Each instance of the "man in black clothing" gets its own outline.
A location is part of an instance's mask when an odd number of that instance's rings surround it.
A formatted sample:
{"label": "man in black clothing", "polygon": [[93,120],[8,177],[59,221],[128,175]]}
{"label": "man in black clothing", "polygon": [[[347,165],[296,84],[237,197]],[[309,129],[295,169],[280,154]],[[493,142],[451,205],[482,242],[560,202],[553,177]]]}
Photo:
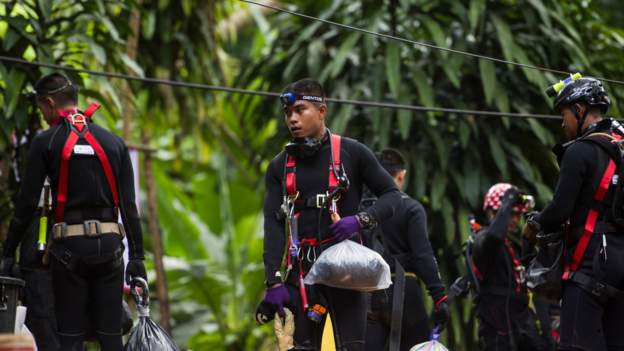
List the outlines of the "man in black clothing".
{"label": "man in black clothing", "polygon": [[[441,280],[435,256],[428,238],[426,213],[422,204],[401,192],[401,201],[396,205],[395,214],[388,220],[384,221],[378,230],[369,231],[365,236],[369,246],[381,251],[383,256],[390,266],[394,277],[397,260],[405,270],[404,302],[402,315],[400,349],[406,351],[416,344],[428,341],[431,333],[418,278],[424,282],[434,303],[433,323],[440,330],[444,327],[448,319],[448,309],[444,285]],[[393,301],[395,285],[387,289],[371,293],[371,302],[366,335],[366,351],[379,351],[387,348],[392,324]],[[381,165],[393,178],[396,185],[400,190],[404,189],[407,170],[404,159],[399,151],[392,149],[385,149],[378,156]],[[370,201],[369,206],[374,202]]]}
{"label": "man in black clothing", "polygon": [[554,109],[563,116],[563,127],[568,138],[573,139],[555,149],[560,163],[560,173],[552,202],[529,221],[524,233],[531,239],[539,229],[545,233],[560,232],[565,225],[566,252],[564,262],[560,350],[589,350],[593,351],[624,350],[624,334],[621,329],[624,322],[624,298],[621,291],[624,287],[624,237],[620,228],[615,226],[617,213],[610,211],[617,195],[621,197],[620,178],[614,178],[621,166],[621,158],[616,142],[624,136],[623,129],[618,122],[603,117],[609,107],[610,101],[600,81],[593,78],[583,78],[576,74],[550,88],[548,93],[555,96]]}
{"label": "man in black clothing", "polygon": [[[266,193],[264,205],[264,260],[267,289],[262,305],[270,308],[265,317],[272,317],[271,309],[283,316],[283,307],[288,304],[295,315],[295,350],[319,350],[324,317],[305,308],[306,304],[311,307],[322,305],[331,313],[337,350],[343,351],[363,350],[364,346],[366,322],[366,302],[364,293],[321,285],[303,286],[302,279],[322,250],[340,241],[349,239],[364,228],[370,228],[392,215],[400,196],[390,176],[385,172],[369,149],[355,140],[332,135],[325,126],[327,107],[322,86],[314,80],[304,79],[288,85],[281,96],[286,125],[294,139],[269,164],[266,175]],[[376,204],[363,212],[358,212],[363,185],[371,189],[379,198]],[[283,278],[281,269],[284,250],[288,245],[291,249],[287,256],[288,274]],[[285,230],[286,222],[290,223],[288,239]],[[267,322],[268,318],[258,317],[258,323]],[[300,253],[293,257],[293,251]]]}
{"label": "man in black clothing", "polygon": [[[122,351],[121,324],[121,311],[123,282],[122,239],[127,233],[130,253],[130,260],[126,268],[126,281],[133,277],[146,277],[143,261],[142,234],[136,205],[132,166],[126,146],[120,138],[91,122],[89,117],[100,105],[93,105],[83,112],[76,108],[78,88],[64,75],[54,73],[41,78],[35,85],[35,100],[50,128],[35,137],[32,144],[26,172],[7,239],[4,244],[2,266],[4,272],[10,272],[14,261],[15,251],[35,213],[45,178],[50,177],[55,217],[50,250],[55,306],[61,350],[82,350],[85,334],[92,328],[103,350]],[[117,223],[120,214],[124,225]]]}
{"label": "man in black clothing", "polygon": [[543,350],[545,346],[543,345],[536,327],[534,317],[529,309],[528,295],[524,278],[524,268],[521,251],[522,247],[528,243],[520,243],[518,229],[521,213],[526,212],[530,206],[523,201],[516,187],[506,183],[499,183],[491,187],[485,196],[483,208],[490,222],[490,226],[480,229],[475,236],[472,248],[472,275],[478,280],[479,288],[476,308],[479,321],[479,335],[484,351],[507,350],[523,351]]}

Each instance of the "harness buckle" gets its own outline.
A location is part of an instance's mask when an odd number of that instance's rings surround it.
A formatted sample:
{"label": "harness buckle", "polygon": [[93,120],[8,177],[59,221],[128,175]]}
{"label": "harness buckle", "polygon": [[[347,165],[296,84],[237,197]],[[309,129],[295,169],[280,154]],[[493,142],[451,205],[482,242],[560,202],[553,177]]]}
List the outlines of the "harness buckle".
{"label": "harness buckle", "polygon": [[84,222],[83,220],[84,235],[87,236],[93,236],[101,234],[101,222],[98,220],[85,220]]}
{"label": "harness buckle", "polygon": [[316,194],[316,207],[319,208],[324,208],[326,205],[327,195],[325,194]]}
{"label": "harness buckle", "polygon": [[597,281],[595,281],[594,285],[592,288],[592,289],[591,293],[597,297],[602,297],[606,287],[605,285]]}
{"label": "harness buckle", "polygon": [[69,117],[70,120],[72,124],[80,124],[87,125],[86,118],[83,114],[77,113],[75,114],[71,114]]}
{"label": "harness buckle", "polygon": [[57,239],[59,238],[63,238],[66,236],[67,230],[67,226],[66,222],[58,222],[60,223],[55,223],[52,228],[53,238]]}

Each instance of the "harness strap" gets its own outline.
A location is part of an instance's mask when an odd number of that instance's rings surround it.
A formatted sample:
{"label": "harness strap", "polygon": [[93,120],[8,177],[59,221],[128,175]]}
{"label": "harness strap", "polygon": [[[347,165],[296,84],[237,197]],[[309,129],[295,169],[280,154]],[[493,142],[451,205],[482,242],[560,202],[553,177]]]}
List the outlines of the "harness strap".
{"label": "harness strap", "polygon": [[101,164],[111,191],[115,208],[119,208],[119,197],[115,177],[109,159],[101,145],[98,141],[88,129],[86,122],[86,118],[91,118],[92,114],[101,106],[97,103],[93,103],[80,115],[77,109],[60,111],[58,113],[60,117],[68,120],[70,127],[70,132],[62,150],[60,164],[57,198],[55,213],[55,222],[59,223],[64,221],[65,209],[67,198],[69,178],[69,163],[74,147],[80,138],[84,138],[93,149]]}
{"label": "harness strap", "polygon": [[521,290],[522,283],[522,279],[518,270],[518,269],[522,269],[522,265],[520,261],[518,260],[516,256],[515,251],[511,245],[511,242],[507,239],[505,239],[504,243],[511,259],[513,265],[512,269],[514,277],[514,279],[516,283],[516,292],[520,292]]}
{"label": "harness strap", "polygon": [[333,164],[330,164],[329,180],[328,183],[329,192],[332,192],[335,188],[339,186],[339,182],[336,175],[340,170],[341,164],[340,154],[341,144],[341,136],[336,134],[331,134],[331,149],[332,154]]}
{"label": "harness strap", "polygon": [[[589,212],[585,223],[583,233],[574,251],[571,263],[564,266],[563,280],[569,280],[571,272],[575,272],[578,268],[588,246],[595,229],[599,214],[599,210],[593,206]],[[609,162],[603,174],[600,182],[594,196],[594,200],[597,205],[602,203],[607,192],[616,169],[616,163],[609,157]]]}

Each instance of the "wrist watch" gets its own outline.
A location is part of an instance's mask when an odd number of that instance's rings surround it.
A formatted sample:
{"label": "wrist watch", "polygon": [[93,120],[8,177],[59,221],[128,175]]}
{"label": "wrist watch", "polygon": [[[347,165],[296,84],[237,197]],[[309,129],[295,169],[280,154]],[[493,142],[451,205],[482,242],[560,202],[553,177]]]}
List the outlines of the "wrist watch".
{"label": "wrist watch", "polygon": [[377,222],[375,220],[371,215],[366,212],[359,212],[356,216],[357,219],[360,225],[363,229],[372,229],[376,227],[377,226]]}

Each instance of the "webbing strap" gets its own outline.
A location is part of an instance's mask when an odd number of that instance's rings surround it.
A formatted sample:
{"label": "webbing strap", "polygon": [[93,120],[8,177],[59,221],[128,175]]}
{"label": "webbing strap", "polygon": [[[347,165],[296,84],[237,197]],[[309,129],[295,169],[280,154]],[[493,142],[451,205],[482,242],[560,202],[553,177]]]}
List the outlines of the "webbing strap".
{"label": "webbing strap", "polygon": [[515,251],[511,245],[511,242],[507,239],[505,239],[504,243],[511,259],[513,267],[512,268],[513,273],[516,284],[516,291],[519,292],[521,291],[521,287],[522,283],[520,274],[517,269],[518,269],[523,266],[522,265],[520,261],[516,258]]}
{"label": "webbing strap", "polygon": [[71,131],[62,150],[60,165],[59,178],[57,194],[57,199],[55,213],[55,218],[57,223],[62,222],[64,217],[64,212],[67,199],[68,175],[68,171],[69,169],[68,164],[74,147],[79,138],[78,133]]}
{"label": "webbing strap", "polygon": [[[119,208],[119,198],[117,186],[114,174],[109,159],[101,145],[84,124],[84,120],[74,124],[70,118],[74,116],[78,113],[75,108],[74,110],[59,111],[59,116],[69,120],[70,124],[70,132],[62,150],[60,164],[56,209],[55,210],[55,222],[59,223],[64,221],[65,209],[67,198],[69,178],[69,162],[74,148],[78,140],[83,137],[93,149],[101,164],[111,191],[115,208]],[[92,103],[82,115],[89,119],[95,111],[101,106],[97,103]],[[82,132],[86,127],[86,132]]]}
{"label": "webbing strap", "polygon": [[336,176],[337,172],[339,172],[341,165],[340,153],[341,145],[341,136],[336,134],[331,134],[331,143],[333,163],[330,167],[328,186],[330,192],[340,185]]}
{"label": "webbing strap", "polygon": [[[598,220],[599,212],[596,208],[592,208],[589,212],[585,224],[583,233],[573,253],[572,262],[564,267],[564,272],[562,277],[565,281],[569,278],[570,272],[573,272],[577,270],[588,246]],[[616,163],[611,159],[609,159],[609,163],[606,168],[594,196],[595,203],[601,203],[604,199],[616,169]]]}

